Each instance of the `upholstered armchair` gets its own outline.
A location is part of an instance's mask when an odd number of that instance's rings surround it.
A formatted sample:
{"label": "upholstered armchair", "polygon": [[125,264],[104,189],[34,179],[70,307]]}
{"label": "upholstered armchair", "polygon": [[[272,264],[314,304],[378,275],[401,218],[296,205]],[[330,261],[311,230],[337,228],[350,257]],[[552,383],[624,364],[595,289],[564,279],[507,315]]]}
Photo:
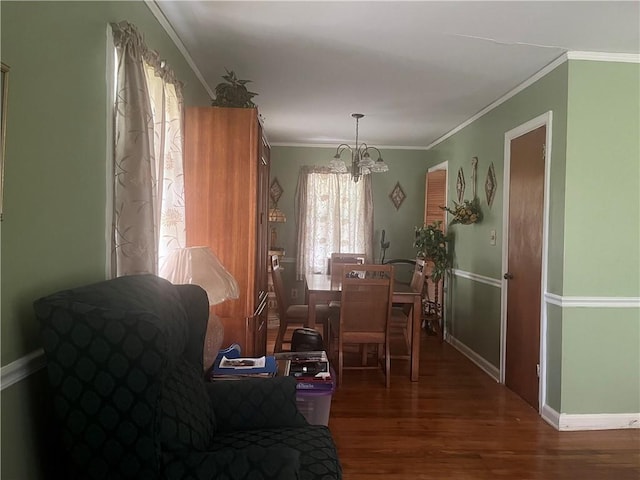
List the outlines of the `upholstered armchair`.
{"label": "upholstered armchair", "polygon": [[202,355],[209,308],[206,293],[196,285],[174,285],[154,275],[138,275],[119,278],[54,294],[36,301],[34,307],[42,326],[42,334],[53,403],[61,441],[68,458],[60,460],[61,470],[51,478],[106,479],[126,478],[145,479],[341,479],[341,468],[332,437],[327,427],[309,425],[296,408],[295,379],[288,377],[207,383],[202,376]]}

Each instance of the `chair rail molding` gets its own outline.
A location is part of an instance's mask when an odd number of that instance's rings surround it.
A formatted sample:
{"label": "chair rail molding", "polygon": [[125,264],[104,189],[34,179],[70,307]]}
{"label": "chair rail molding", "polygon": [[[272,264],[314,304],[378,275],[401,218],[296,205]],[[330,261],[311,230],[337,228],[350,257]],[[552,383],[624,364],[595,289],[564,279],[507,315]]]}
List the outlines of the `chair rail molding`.
{"label": "chair rail molding", "polygon": [[502,288],[502,280],[489,277],[466,271],[456,269],[452,269],[452,272],[455,276],[468,279],[491,286]]}
{"label": "chair rail molding", "polygon": [[4,366],[0,370],[0,391],[1,391],[17,383],[40,370],[46,366],[46,360],[44,354],[44,350],[40,348]]}
{"label": "chair rail molding", "polygon": [[640,297],[605,297],[573,296],[563,296],[547,292],[544,297],[547,303],[563,307],[611,308],[640,308]]}
{"label": "chair rail molding", "polygon": [[[565,308],[570,307],[593,308],[640,308],[640,297],[616,297],[612,296],[608,297],[574,296],[564,296],[548,292],[544,294],[545,303],[551,304]],[[493,278],[462,270],[456,269],[452,269],[453,275],[498,288],[502,288],[502,280]]]}

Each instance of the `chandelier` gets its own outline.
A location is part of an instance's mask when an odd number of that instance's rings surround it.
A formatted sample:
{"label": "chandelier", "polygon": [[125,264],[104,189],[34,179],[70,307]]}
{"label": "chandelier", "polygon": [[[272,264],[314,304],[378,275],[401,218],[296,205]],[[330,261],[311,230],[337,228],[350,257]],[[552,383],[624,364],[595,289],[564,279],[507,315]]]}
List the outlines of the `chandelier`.
{"label": "chandelier", "polygon": [[[384,161],[378,148],[363,143],[359,145],[358,140],[358,132],[359,120],[364,117],[364,114],[358,113],[352,113],[352,117],[356,119],[356,127],[355,146],[353,147],[347,144],[342,144],[337,147],[336,153],[329,165],[330,170],[335,173],[351,173],[352,181],[357,182],[363,176],[372,173],[383,173],[389,170],[388,166]],[[345,163],[341,158],[341,154],[348,149],[351,153],[351,167],[349,171]],[[379,155],[375,163],[370,156],[370,151],[375,151]]]}

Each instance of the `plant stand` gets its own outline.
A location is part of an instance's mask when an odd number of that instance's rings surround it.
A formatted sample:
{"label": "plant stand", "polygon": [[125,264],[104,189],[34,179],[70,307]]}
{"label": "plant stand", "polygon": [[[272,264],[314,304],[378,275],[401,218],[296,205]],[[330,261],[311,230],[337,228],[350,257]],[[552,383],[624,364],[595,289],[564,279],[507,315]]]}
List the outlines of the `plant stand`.
{"label": "plant stand", "polygon": [[433,299],[431,298],[429,280],[426,281],[425,295],[423,299],[423,327],[432,332],[439,337],[440,342],[443,342],[443,337],[444,329],[442,311],[443,313],[443,291],[442,278],[439,282],[431,282],[433,289]]}

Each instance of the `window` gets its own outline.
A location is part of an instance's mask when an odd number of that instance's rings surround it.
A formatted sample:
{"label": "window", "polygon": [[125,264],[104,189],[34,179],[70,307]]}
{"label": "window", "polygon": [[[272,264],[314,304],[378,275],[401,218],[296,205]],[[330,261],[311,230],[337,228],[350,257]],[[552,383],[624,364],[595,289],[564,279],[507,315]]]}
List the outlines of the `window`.
{"label": "window", "polygon": [[113,164],[112,212],[110,273],[114,276],[142,273],[157,273],[159,262],[169,249],[185,246],[182,130],[183,121],[182,84],[176,80],[174,74],[157,53],[148,49],[136,27],[126,22],[112,25],[114,45],[116,49],[115,73]]}
{"label": "window", "polygon": [[329,259],[334,252],[365,252],[369,259],[373,257],[372,247],[373,207],[370,176],[366,176],[356,183],[351,180],[350,174],[337,174],[328,172],[324,169],[304,167],[300,174],[296,196],[298,223],[298,242],[297,265],[299,276],[312,273],[327,273]]}

